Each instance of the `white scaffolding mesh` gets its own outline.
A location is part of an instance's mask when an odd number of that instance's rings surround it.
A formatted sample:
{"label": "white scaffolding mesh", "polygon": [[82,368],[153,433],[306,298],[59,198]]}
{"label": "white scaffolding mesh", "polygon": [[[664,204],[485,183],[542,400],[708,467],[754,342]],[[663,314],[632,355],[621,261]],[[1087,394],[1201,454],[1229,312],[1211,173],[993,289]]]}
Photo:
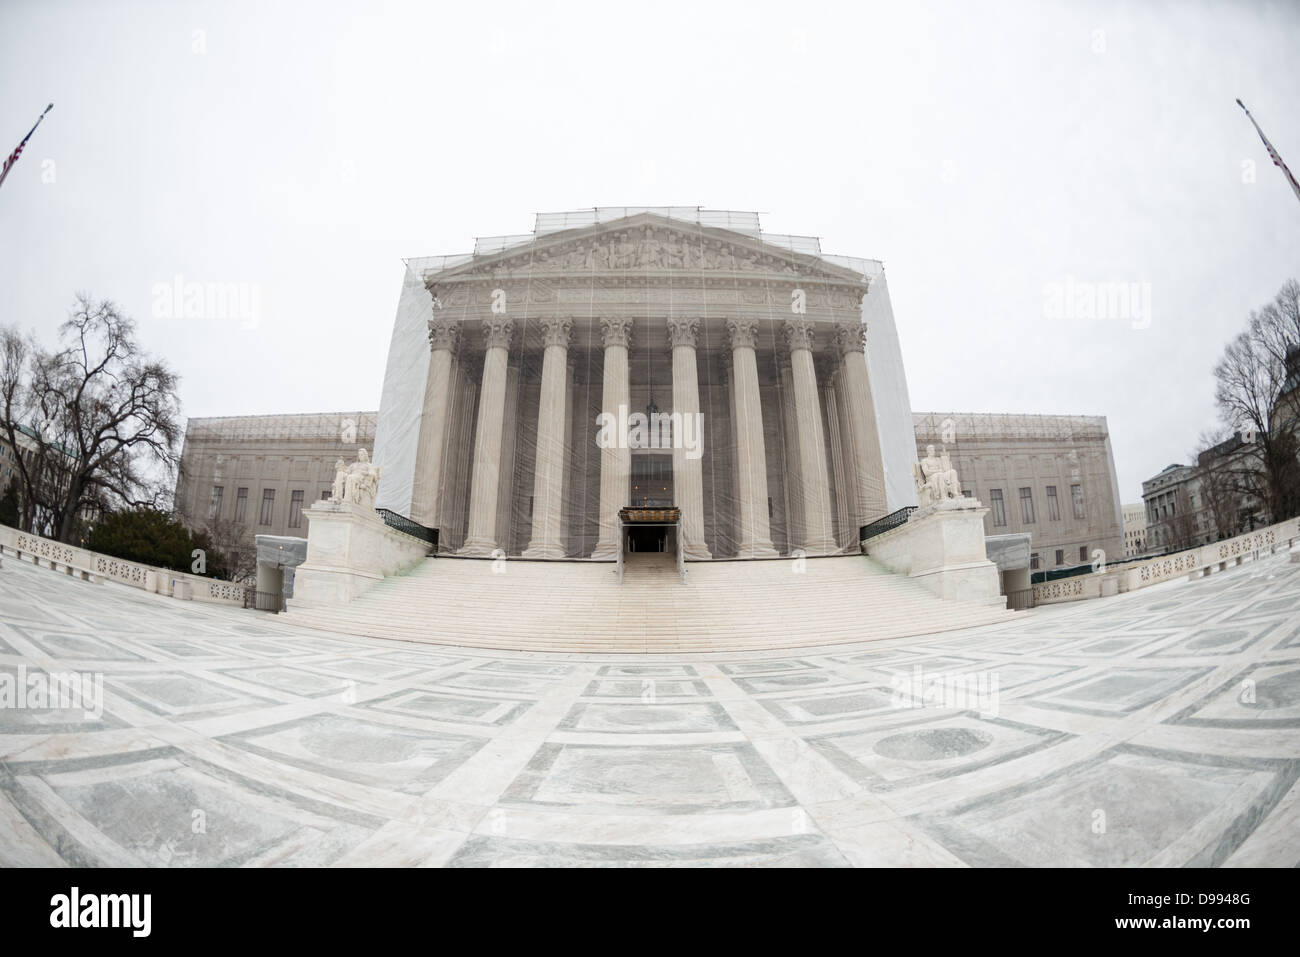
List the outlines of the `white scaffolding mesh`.
{"label": "white scaffolding mesh", "polygon": [[954,436],[960,441],[1036,440],[1062,442],[1101,441],[1109,436],[1105,416],[1087,416],[1073,415],[931,412],[913,414],[915,432],[917,441],[941,442],[945,434]]}
{"label": "white scaffolding mesh", "polygon": [[[566,377],[563,515],[565,557],[589,556],[598,536],[601,457],[594,424],[602,406],[604,349],[599,324],[602,300],[638,305],[646,287],[702,291],[702,262],[628,252],[638,265],[583,271],[560,261],[567,231],[583,231],[640,215],[633,238],[620,231],[615,242],[636,246],[637,236],[671,232],[696,237],[694,257],[731,255],[733,261],[707,264],[734,278],[731,303],[746,303],[762,325],[756,349],[772,543],[782,554],[800,545],[808,530],[799,515],[811,491],[800,486],[806,470],[797,450],[790,372],[780,368],[790,353],[780,328],[791,311],[763,291],[773,275],[788,280],[832,276],[845,288],[855,288],[857,276],[871,284],[862,303],[877,448],[870,449],[879,501],[874,517],[916,502],[910,467],[916,456],[907,386],[883,268],[877,260],[823,255],[817,237],[764,234],[757,213],[681,207],[606,207],[536,215],[534,233],[477,239],[472,254],[410,259],[395,321],[384,382],[374,457],[383,470],[377,505],[418,520],[416,458],[431,362],[426,324],[434,316],[460,320],[462,347],[453,367],[436,510],[442,550],[456,549],[466,538],[483,351],[480,315],[446,292],[459,267],[516,250],[523,258],[507,257],[510,280],[553,289],[589,282],[590,292],[564,302],[573,322]],[[696,351],[699,404],[705,422],[701,460],[706,544],[714,558],[734,555],[740,541],[736,410],[727,371],[731,353],[721,316],[704,295],[678,303],[645,300],[644,318],[635,318],[628,356],[629,412],[672,411],[673,364],[664,315],[688,315],[701,319]],[[510,314],[513,323],[500,468],[497,538],[509,556],[527,550],[533,528],[542,365],[541,321],[526,297]],[[837,401],[829,375],[839,358],[825,333],[818,333],[817,360],[823,460],[817,482],[830,488],[834,538],[846,549],[856,549],[858,519],[844,396]],[[633,455],[628,504],[674,504],[672,455],[641,449]],[[856,307],[827,305],[822,303],[822,319],[840,323],[858,318]],[[740,246],[762,244],[745,264],[726,250],[730,235]],[[427,287],[433,281],[448,301],[435,303]]]}

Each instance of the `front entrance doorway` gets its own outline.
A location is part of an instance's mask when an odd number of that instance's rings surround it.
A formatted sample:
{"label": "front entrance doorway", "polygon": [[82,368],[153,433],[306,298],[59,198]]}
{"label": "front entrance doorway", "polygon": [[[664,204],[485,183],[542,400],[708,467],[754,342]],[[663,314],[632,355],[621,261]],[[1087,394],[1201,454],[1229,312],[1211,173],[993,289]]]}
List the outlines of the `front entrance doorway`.
{"label": "front entrance doorway", "polygon": [[634,553],[649,552],[665,552],[666,542],[668,537],[669,527],[665,525],[632,525],[627,526],[627,550]]}

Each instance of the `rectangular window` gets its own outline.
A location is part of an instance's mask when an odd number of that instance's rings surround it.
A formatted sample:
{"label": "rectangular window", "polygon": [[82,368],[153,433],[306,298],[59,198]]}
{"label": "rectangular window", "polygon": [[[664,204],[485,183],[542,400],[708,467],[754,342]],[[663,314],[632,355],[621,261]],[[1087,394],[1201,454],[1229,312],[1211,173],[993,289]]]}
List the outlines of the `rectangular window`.
{"label": "rectangular window", "polygon": [[272,524],[274,507],[275,489],[264,489],[264,492],[261,506],[260,521],[261,525],[268,526]]}
{"label": "rectangular window", "polygon": [[1047,499],[1049,511],[1049,520],[1055,522],[1060,521],[1060,513],[1056,486],[1047,486]]}
{"label": "rectangular window", "polygon": [[234,520],[237,523],[243,523],[246,518],[246,511],[248,495],[248,487],[239,487],[237,491]]}
{"label": "rectangular window", "polygon": [[1022,508],[1022,519],[1025,524],[1031,524],[1035,522],[1031,488],[1026,487],[1019,488],[1019,495]]}
{"label": "rectangular window", "polygon": [[303,490],[296,490],[291,493],[288,528],[297,528],[301,527],[301,513],[305,494]]}
{"label": "rectangular window", "polygon": [[326,489],[321,492],[320,499],[321,501],[328,500],[332,493],[332,489]]}
{"label": "rectangular window", "polygon": [[1088,561],[1087,554],[1087,545],[1083,546],[1080,546],[1079,553],[1079,559],[1080,563],[1085,563]]}
{"label": "rectangular window", "polygon": [[1055,563],[1059,566],[1064,564],[1064,549],[1057,549],[1055,555]]}
{"label": "rectangular window", "polygon": [[1037,570],[1040,566],[1040,558],[1038,553],[1032,553],[1030,557],[1030,566],[1031,570]]}
{"label": "rectangular window", "polygon": [[1081,520],[1085,519],[1085,512],[1083,492],[1081,485],[1076,484],[1071,486],[1073,509],[1075,519]]}
{"label": "rectangular window", "polygon": [[997,527],[1001,527],[1006,525],[1006,519],[1005,508],[1001,489],[991,489],[990,494],[993,516],[993,524]]}
{"label": "rectangular window", "polygon": [[221,515],[222,502],[224,491],[224,487],[219,485],[214,485],[212,489],[209,508],[208,519],[219,519]]}

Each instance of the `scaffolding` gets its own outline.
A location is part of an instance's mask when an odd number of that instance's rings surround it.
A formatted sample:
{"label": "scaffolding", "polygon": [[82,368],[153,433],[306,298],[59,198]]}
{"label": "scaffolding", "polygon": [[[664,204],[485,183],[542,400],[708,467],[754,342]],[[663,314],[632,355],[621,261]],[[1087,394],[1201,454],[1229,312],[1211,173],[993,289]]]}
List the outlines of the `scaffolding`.
{"label": "scaffolding", "polygon": [[936,412],[912,414],[917,441],[944,444],[967,441],[1033,440],[1063,442],[1101,441],[1108,438],[1108,428],[1105,416]]}
{"label": "scaffolding", "polygon": [[232,443],[265,442],[269,443],[320,442],[369,445],[377,429],[378,413],[373,411],[280,414],[195,418],[188,419],[185,438],[186,443]]}
{"label": "scaffolding", "polygon": [[409,258],[404,262],[417,275],[425,278],[469,262],[478,257],[491,256],[524,246],[555,233],[610,223],[633,216],[647,214],[703,229],[724,229],[800,255],[816,257],[831,265],[851,270],[869,279],[883,276],[883,264],[878,260],[822,253],[820,237],[769,233],[762,230],[759,212],[712,210],[696,207],[594,207],[590,209],[536,214],[533,232],[476,238],[472,253]]}

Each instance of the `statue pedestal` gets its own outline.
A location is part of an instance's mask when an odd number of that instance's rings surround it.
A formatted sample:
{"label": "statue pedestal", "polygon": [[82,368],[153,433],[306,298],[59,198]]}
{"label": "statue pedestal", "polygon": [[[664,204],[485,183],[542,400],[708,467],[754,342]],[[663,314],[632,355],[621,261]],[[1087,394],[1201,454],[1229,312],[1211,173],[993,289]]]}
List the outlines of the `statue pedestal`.
{"label": "statue pedestal", "polygon": [[309,522],[306,560],[297,570],[294,585],[294,600],[312,604],[345,602],[355,598],[384,577],[401,573],[428,556],[429,546],[426,542],[389,527],[374,509],[346,502],[340,503],[321,501],[303,511]]}
{"label": "statue pedestal", "polygon": [[997,567],[986,555],[983,519],[988,510],[973,498],[950,499],[914,512],[907,523],[867,541],[864,547],[866,553],[892,571],[908,575],[942,598],[1004,604]]}

